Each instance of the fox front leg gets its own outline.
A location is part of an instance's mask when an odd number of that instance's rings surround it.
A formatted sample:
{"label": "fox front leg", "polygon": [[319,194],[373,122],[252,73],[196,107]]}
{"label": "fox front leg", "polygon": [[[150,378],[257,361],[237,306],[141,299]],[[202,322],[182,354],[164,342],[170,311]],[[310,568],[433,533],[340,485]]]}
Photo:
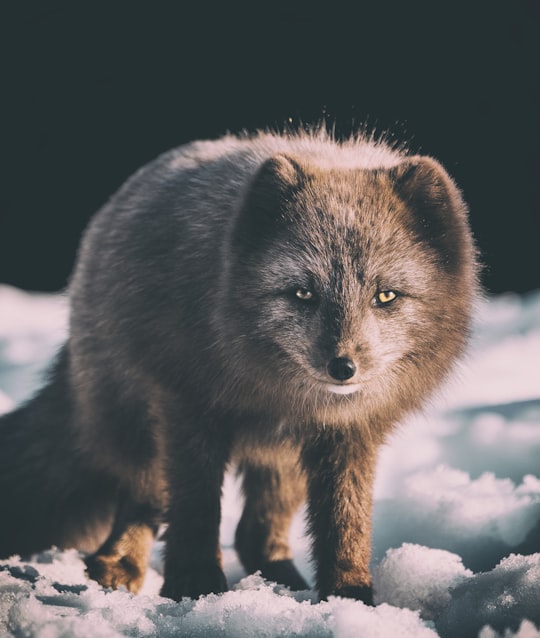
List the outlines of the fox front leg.
{"label": "fox front leg", "polygon": [[313,555],[317,572],[317,587],[321,600],[331,595],[350,597],[361,600],[368,604],[373,604],[373,600],[369,568],[371,549],[372,492],[376,460],[376,448],[365,445],[359,437],[350,432],[321,432],[304,446],[302,458],[308,478],[308,512],[310,528],[313,538]]}
{"label": "fox front leg", "polygon": [[166,534],[164,581],[161,595],[178,601],[183,597],[195,598],[210,593],[219,593],[227,590],[227,582],[223,572],[219,539],[219,531],[221,512],[220,501],[225,468],[228,458],[228,444],[218,433],[210,434],[206,423],[195,423],[189,430],[185,428],[173,438],[168,461],[169,497],[168,527]]}

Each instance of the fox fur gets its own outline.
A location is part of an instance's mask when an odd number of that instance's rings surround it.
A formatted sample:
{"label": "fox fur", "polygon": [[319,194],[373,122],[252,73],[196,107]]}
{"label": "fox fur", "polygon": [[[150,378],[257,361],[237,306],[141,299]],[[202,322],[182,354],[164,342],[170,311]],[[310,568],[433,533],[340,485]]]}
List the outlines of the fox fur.
{"label": "fox fur", "polygon": [[233,463],[243,475],[245,506],[236,534],[236,549],[245,568],[294,588],[307,587],[293,563],[288,541],[289,523],[305,499],[319,594],[348,596],[372,601],[369,569],[373,480],[379,446],[408,412],[419,408],[444,379],[465,348],[478,286],[475,248],[462,195],[444,168],[433,158],[409,154],[362,134],[340,142],[322,130],[309,133],[260,133],[188,144],[165,154],[137,172],[93,218],[84,235],[69,287],[70,332],[43,389],[28,403],[0,419],[0,556],[32,553],[53,545],[85,550],[88,574],[105,586],[139,591],[156,529],[167,522],[163,595],[176,599],[226,590],[219,543],[220,499],[225,469]]}

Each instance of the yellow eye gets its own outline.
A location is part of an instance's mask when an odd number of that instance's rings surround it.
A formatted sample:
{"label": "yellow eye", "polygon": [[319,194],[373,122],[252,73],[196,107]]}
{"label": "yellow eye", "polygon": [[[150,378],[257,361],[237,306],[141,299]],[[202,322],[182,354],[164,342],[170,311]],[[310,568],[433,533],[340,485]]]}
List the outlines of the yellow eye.
{"label": "yellow eye", "polygon": [[314,295],[313,294],[310,290],[304,288],[300,288],[295,291],[295,296],[299,299],[303,301],[307,301],[312,300]]}
{"label": "yellow eye", "polygon": [[380,291],[376,296],[376,300],[379,305],[382,305],[390,303],[396,299],[398,295],[394,291],[390,290]]}

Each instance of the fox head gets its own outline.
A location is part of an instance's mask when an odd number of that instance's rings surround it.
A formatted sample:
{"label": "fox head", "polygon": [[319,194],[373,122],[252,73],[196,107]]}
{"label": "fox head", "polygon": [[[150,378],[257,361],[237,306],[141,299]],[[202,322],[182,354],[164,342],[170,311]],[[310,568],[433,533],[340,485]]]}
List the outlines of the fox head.
{"label": "fox head", "polygon": [[475,252],[467,220],[467,209],[457,188],[440,164],[430,158],[418,156],[405,157],[389,168],[368,169],[321,165],[297,155],[279,154],[263,163],[247,190],[232,234],[225,289],[228,329],[233,353],[237,351],[257,392],[291,399],[307,413],[323,403],[327,411],[348,409],[358,401],[380,405],[382,397],[406,408],[415,407],[427,392],[439,383],[463,348],[469,326],[470,311],[475,292]]}

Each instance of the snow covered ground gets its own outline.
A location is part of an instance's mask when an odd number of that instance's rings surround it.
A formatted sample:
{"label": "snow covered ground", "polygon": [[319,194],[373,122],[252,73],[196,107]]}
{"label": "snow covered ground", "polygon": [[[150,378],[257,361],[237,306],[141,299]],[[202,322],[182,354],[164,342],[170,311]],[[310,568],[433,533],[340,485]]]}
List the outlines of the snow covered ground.
{"label": "snow covered ground", "polygon": [[[291,593],[254,575],[246,576],[237,561],[232,546],[234,528],[242,507],[235,478],[226,477],[222,534],[226,570],[232,590],[226,594],[175,603],[158,596],[161,580],[160,542],[155,545],[151,569],[141,595],[107,591],[85,578],[83,564],[78,552],[52,549],[25,561],[17,557],[0,561],[0,636],[52,638],[77,636],[89,638],[195,636],[290,636],[386,638],[540,637],[540,291],[523,297],[508,295],[489,299],[479,307],[479,319],[470,356],[438,398],[420,415],[413,416],[398,432],[382,454],[376,487],[373,568],[377,607],[371,608],[355,601],[335,598],[319,603],[312,592]],[[0,285],[0,412],[27,398],[39,384],[41,372],[65,335],[66,303],[59,295],[31,295]],[[291,531],[297,564],[309,580],[313,577],[300,513]]]}

